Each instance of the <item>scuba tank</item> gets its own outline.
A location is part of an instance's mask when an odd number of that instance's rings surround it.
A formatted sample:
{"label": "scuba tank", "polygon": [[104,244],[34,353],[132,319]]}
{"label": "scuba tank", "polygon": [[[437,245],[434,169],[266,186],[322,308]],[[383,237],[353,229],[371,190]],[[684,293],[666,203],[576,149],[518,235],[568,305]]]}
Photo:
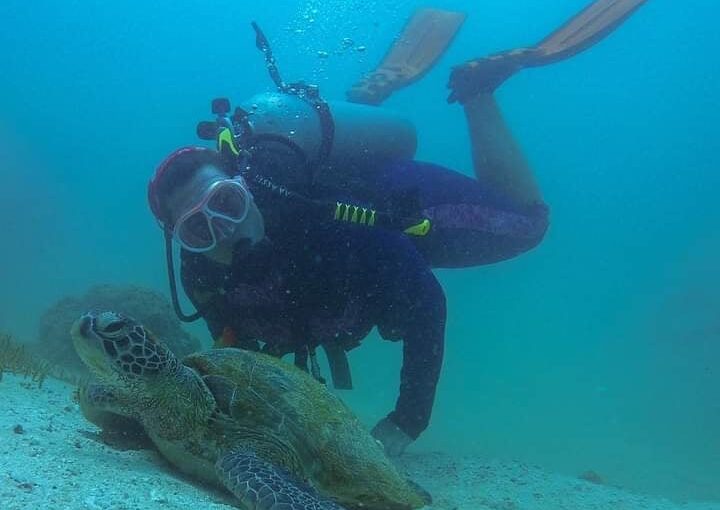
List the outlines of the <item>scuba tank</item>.
{"label": "scuba tank", "polygon": [[413,158],[416,152],[417,140],[416,130],[410,121],[391,111],[378,107],[340,101],[326,101],[327,111],[334,129],[329,147],[323,148],[323,142],[328,133],[322,114],[314,103],[297,94],[278,91],[258,94],[241,104],[241,108],[247,113],[247,126],[254,135],[272,135],[290,140],[304,153],[308,161],[314,161],[318,164],[314,170],[314,183],[326,188],[351,188],[358,192],[358,184],[373,182],[372,169],[388,161]]}
{"label": "scuba tank", "polygon": [[254,21],[257,48],[263,53],[269,74],[276,87],[277,91],[257,94],[233,110],[227,97],[212,100],[211,111],[216,117],[214,121],[200,121],[197,126],[197,135],[204,140],[216,140],[218,151],[248,180],[306,207],[321,211],[332,220],[395,229],[413,236],[426,236],[431,228],[429,219],[421,217],[410,207],[412,200],[405,200],[403,206],[387,211],[375,210],[372,198],[377,179],[371,174],[393,160],[413,159],[418,141],[413,124],[398,114],[378,107],[340,101],[325,101],[320,95],[318,87],[302,81],[287,83],[281,77],[268,40]]}
{"label": "scuba tank", "polygon": [[[235,156],[246,157],[259,150],[267,152],[269,145],[283,145],[292,152],[293,164],[285,164],[288,171],[278,179],[287,183],[303,181],[305,190],[352,191],[355,196],[362,197],[374,181],[372,170],[389,161],[414,158],[417,145],[417,137],[414,125],[407,119],[391,111],[374,106],[340,101],[326,101],[320,95],[318,87],[301,81],[288,83],[283,80],[279,71],[269,42],[259,26],[253,22],[252,26],[256,34],[256,46],[263,53],[269,74],[276,87],[276,91],[257,94],[245,101],[231,113],[230,102],[224,98],[213,100],[212,111],[217,117],[215,121],[198,123],[199,138],[218,141],[218,149],[227,145]],[[222,140],[217,137],[227,128],[229,133]]]}

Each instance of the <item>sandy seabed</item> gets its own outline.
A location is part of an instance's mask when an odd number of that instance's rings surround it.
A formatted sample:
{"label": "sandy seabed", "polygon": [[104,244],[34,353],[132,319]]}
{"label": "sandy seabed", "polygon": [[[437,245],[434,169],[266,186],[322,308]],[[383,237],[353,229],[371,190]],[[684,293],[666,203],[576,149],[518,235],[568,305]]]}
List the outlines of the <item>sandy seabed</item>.
{"label": "sandy seabed", "polygon": [[[108,446],[101,438],[97,429],[83,418],[72,398],[73,387],[59,381],[47,380],[40,389],[35,383],[5,374],[0,384],[0,510],[54,509],[83,510],[132,510],[177,509],[229,510],[235,507],[232,498],[221,491],[194,483],[171,468],[153,449],[125,449]],[[439,453],[410,454],[401,461],[409,476],[434,495],[433,510],[573,510],[577,509],[600,510],[646,509],[651,510],[720,510],[720,503],[695,503],[677,504],[664,499],[628,493],[622,490],[548,472],[536,467],[514,462],[498,462],[472,457],[457,458]]]}

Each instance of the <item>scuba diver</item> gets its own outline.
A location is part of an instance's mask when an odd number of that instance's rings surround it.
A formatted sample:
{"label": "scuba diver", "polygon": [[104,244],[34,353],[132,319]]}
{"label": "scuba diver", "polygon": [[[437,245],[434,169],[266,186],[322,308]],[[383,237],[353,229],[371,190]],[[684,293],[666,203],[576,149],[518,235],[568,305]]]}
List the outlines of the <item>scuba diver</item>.
{"label": "scuba diver", "polygon": [[[507,79],[522,68],[546,65],[573,56],[602,39],[638,9],[645,0],[597,0],[535,46],[507,51],[465,63],[451,70],[449,102],[460,102],[467,116],[476,179],[437,165],[414,160],[416,140],[412,124],[378,106],[394,92],[421,78],[445,51],[464,21],[464,14],[424,8],[414,14],[379,65],[350,89],[346,101],[323,101],[316,86],[282,81],[268,41],[255,23],[257,41],[278,91],[257,95],[232,112],[227,99],[213,100],[214,120],[198,124],[199,137],[217,142],[216,148],[184,147],[172,153],[160,164],[148,187],[149,204],[165,235],[169,279],[175,311],[184,320],[204,319],[217,345],[257,350],[277,356],[294,353],[296,364],[324,382],[315,353],[318,346],[326,352],[335,388],[352,388],[346,351],[358,345],[375,326],[384,339],[403,341],[403,360],[397,406],[371,430],[390,456],[399,454],[428,427],[443,359],[446,313],[444,292],[432,272],[433,268],[468,267],[505,260],[538,246],[548,227],[548,211],[536,180],[504,121],[492,92]],[[180,245],[182,285],[197,311],[189,315],[182,312],[177,295],[172,243]]]}

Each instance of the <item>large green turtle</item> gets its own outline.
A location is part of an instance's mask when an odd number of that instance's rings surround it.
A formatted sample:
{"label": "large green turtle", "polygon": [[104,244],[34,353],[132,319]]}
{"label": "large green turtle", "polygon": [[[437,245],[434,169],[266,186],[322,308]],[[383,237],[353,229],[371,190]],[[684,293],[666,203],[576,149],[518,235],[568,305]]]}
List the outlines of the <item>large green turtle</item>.
{"label": "large green turtle", "polygon": [[73,325],[72,334],[76,351],[98,379],[79,390],[81,408],[88,419],[102,427],[108,427],[128,419],[139,422],[162,454],[180,470],[204,481],[224,486],[237,497],[242,508],[257,510],[338,510],[344,508],[372,510],[416,509],[426,504],[425,494],[399,473],[376,442],[342,401],[306,373],[278,359],[263,354],[230,348],[216,349],[189,355],[180,361],[167,347],[131,318],[112,312],[87,313]]}

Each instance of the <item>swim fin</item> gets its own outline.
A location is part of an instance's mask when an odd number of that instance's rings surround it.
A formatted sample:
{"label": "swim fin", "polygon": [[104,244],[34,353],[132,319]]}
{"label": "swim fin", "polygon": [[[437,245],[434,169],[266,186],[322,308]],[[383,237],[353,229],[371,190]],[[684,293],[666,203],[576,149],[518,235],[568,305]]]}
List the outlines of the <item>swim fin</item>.
{"label": "swim fin", "polygon": [[347,92],[347,99],[352,102],[373,105],[379,105],[395,91],[420,79],[435,63],[445,51],[462,25],[466,17],[464,13],[427,8],[423,8],[414,13],[379,65],[372,71],[367,74]]}
{"label": "swim fin", "polygon": [[648,0],[596,0],[548,36],[534,46],[514,49],[473,60],[456,67],[452,70],[448,86],[452,90],[448,102],[465,102],[481,92],[491,93],[501,84],[516,72],[524,68],[547,65],[576,55],[603,39],[619,26]]}

